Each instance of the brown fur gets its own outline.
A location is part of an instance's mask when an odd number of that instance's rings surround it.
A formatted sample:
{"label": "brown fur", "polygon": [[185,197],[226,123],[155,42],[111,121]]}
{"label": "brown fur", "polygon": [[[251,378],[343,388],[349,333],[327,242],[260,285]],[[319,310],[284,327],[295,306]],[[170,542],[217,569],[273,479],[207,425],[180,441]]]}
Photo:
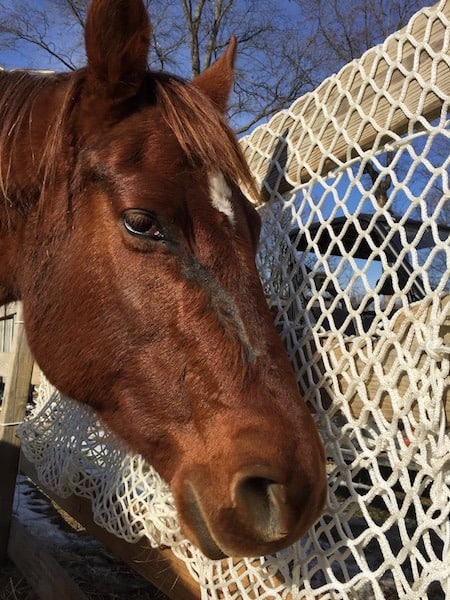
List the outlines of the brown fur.
{"label": "brown fur", "polygon": [[[223,114],[232,83],[235,44],[233,40],[221,60],[190,84],[168,75],[146,72],[145,64],[150,28],[141,0],[92,0],[86,27],[88,67],[70,75],[0,74],[0,191],[0,302],[22,299],[29,344],[46,376],[64,393],[95,408],[103,420],[134,450],[143,454],[171,484],[184,533],[209,556],[265,554],[296,541],[321,513],[326,489],[323,449],[310,413],[298,393],[295,378],[268,311],[254,261],[260,220],[238,185],[252,186],[248,168]],[[141,209],[152,215],[165,239],[156,240],[129,233],[123,222],[127,209]],[[231,191],[234,223],[212,205],[207,176],[222,171]]]}

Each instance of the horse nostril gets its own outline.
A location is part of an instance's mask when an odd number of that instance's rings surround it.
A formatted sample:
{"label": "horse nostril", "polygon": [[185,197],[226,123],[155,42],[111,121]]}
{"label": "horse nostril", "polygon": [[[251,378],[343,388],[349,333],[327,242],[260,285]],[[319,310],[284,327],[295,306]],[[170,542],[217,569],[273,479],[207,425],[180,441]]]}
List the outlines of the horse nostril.
{"label": "horse nostril", "polygon": [[261,541],[275,541],[286,537],[294,523],[294,512],[288,501],[288,492],[286,486],[269,478],[249,475],[244,477],[237,482],[234,491],[234,505],[241,522],[249,524]]}

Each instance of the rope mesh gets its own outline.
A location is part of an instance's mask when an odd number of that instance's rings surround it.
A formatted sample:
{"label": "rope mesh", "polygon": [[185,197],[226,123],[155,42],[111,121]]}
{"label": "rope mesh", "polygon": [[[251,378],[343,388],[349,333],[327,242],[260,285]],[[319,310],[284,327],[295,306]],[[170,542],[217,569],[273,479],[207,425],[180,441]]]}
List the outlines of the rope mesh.
{"label": "rope mesh", "polygon": [[63,497],[72,493],[91,498],[95,522],[130,542],[147,537],[153,546],[170,546],[200,584],[203,599],[273,598],[312,599],[450,598],[450,308],[449,79],[450,2],[444,1],[417,14],[408,26],[322,84],[317,91],[302,98],[241,142],[251,166],[269,201],[262,206],[263,232],[258,264],[269,304],[277,309],[276,323],[297,373],[298,383],[316,418],[328,455],[329,495],[324,515],[298,544],[274,556],[243,560],[209,561],[180,534],[169,486],[138,456],[131,455],[95,421],[93,413],[60,395],[44,381],[35,410],[20,430],[24,453],[35,463],[42,482]]}

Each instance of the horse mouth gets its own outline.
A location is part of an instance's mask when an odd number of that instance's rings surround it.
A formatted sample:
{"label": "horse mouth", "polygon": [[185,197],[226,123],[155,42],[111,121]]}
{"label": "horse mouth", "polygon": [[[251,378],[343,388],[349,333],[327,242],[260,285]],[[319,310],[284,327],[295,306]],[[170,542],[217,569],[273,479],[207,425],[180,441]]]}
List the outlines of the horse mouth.
{"label": "horse mouth", "polygon": [[220,560],[228,557],[218,545],[212,536],[199,504],[196,493],[191,485],[188,482],[185,487],[185,500],[189,522],[192,528],[197,534],[196,538],[198,539],[197,544],[199,548],[206,557],[213,560]]}
{"label": "horse mouth", "polygon": [[179,511],[182,528],[188,536],[209,559],[218,560],[229,557],[261,556],[281,550],[297,540],[299,516],[298,512],[288,500],[286,486],[271,479],[255,476],[255,469],[252,469],[252,476],[248,476],[248,472],[241,472],[235,479],[228,505],[220,507],[216,504],[219,493],[216,489],[213,494],[202,494],[192,481],[184,481],[182,503],[183,510]]}

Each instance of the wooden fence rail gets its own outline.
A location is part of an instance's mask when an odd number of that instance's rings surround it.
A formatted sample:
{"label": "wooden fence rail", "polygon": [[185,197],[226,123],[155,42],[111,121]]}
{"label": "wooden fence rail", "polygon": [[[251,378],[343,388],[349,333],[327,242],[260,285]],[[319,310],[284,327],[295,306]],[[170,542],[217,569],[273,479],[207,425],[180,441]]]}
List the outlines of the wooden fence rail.
{"label": "wooden fence rail", "polygon": [[9,361],[4,361],[5,373],[0,372],[0,376],[6,375],[6,382],[0,414],[0,465],[2,465],[0,493],[0,563],[6,555],[10,524],[11,511],[19,461],[20,442],[16,435],[16,423],[22,421],[25,415],[34,364],[34,360],[27,343],[20,304],[15,317],[15,328],[12,347]]}

